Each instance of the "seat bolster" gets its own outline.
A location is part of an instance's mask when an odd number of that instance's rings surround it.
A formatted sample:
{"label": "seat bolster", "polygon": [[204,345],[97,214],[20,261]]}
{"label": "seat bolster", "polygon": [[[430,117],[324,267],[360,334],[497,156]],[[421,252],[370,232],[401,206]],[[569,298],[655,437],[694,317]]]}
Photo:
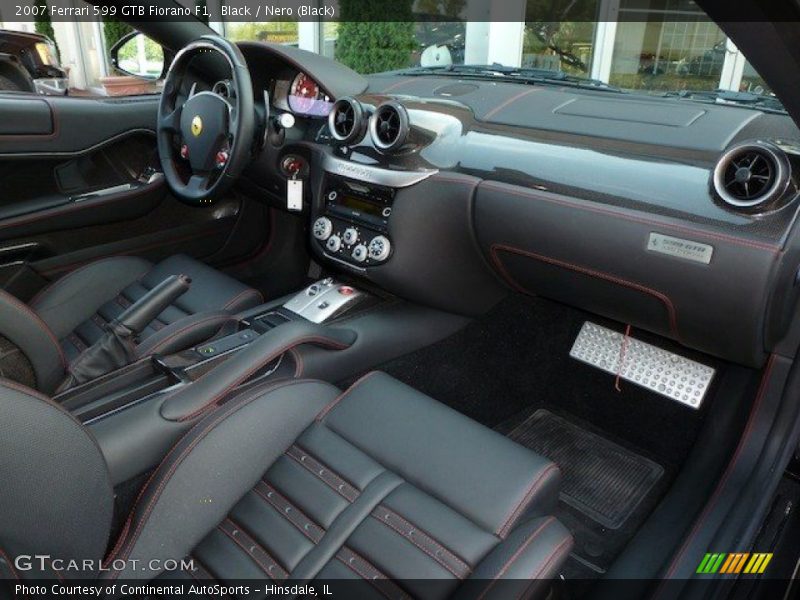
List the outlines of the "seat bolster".
{"label": "seat bolster", "polygon": [[[8,380],[0,379],[0,511],[0,548],[9,558],[24,555],[49,555],[51,560],[99,560],[106,549],[113,511],[113,492],[107,467],[102,451],[91,434],[77,419],[44,395]],[[64,571],[64,577],[91,577],[90,572]],[[25,571],[25,578],[55,574]]]}
{"label": "seat bolster", "polygon": [[44,289],[31,301],[30,305],[48,325],[58,339],[64,338],[80,324],[90,318],[104,304],[115,297],[126,287],[143,276],[152,268],[152,264],[146,260],[134,257],[113,257],[93,262],[68,273]]}
{"label": "seat bolster", "polygon": [[0,321],[3,325],[2,334],[21,349],[32,365],[38,389],[47,393],[52,393],[66,376],[66,361],[57,338],[40,316],[19,300],[0,289]]}
{"label": "seat bolster", "polygon": [[[110,564],[115,559],[181,559],[226,517],[232,508],[259,480],[271,465],[314,420],[315,416],[339,394],[338,389],[326,383],[306,380],[284,380],[279,382],[265,383],[245,391],[225,403],[194,426],[172,449],[144,487],[116,545],[106,562]],[[155,574],[129,569],[125,571],[110,571],[108,578],[151,578]]]}
{"label": "seat bolster", "polygon": [[573,539],[569,531],[554,517],[541,517],[527,522],[514,529],[506,540],[497,545],[479,564],[455,596],[456,599],[463,598],[482,600],[529,597],[540,597],[537,593],[537,586],[546,589],[569,554],[573,546]]}
{"label": "seat bolster", "polygon": [[342,396],[340,401],[322,416],[325,425],[413,484],[454,508],[488,531],[503,539],[521,519],[552,514],[557,501],[560,472],[552,462],[513,442],[504,436],[472,420],[383,373],[375,372],[364,377]]}

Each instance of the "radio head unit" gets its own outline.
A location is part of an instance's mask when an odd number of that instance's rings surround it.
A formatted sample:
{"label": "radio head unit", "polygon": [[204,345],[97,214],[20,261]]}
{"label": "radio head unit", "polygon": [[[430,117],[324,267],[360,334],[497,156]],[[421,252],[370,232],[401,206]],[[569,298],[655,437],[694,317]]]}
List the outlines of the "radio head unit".
{"label": "radio head unit", "polygon": [[387,187],[353,181],[329,175],[326,180],[325,191],[325,200],[327,212],[339,217],[361,223],[371,227],[386,231],[391,213],[395,190]]}

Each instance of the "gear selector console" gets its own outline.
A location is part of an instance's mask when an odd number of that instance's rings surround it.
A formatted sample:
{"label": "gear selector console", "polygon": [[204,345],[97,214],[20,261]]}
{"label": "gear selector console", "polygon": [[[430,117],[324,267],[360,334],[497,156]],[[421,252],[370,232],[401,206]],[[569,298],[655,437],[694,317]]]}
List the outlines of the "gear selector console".
{"label": "gear selector console", "polygon": [[314,323],[322,323],[341,314],[355,305],[366,297],[364,293],[353,287],[337,282],[331,278],[327,278],[314,283],[301,291],[283,305],[284,309],[291,311]]}

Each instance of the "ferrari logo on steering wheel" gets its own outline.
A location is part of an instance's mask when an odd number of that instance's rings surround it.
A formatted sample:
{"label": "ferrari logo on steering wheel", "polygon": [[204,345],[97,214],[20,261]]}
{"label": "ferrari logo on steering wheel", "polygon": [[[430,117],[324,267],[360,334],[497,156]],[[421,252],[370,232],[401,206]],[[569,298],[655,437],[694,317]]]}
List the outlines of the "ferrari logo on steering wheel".
{"label": "ferrari logo on steering wheel", "polygon": [[191,131],[194,136],[197,137],[202,133],[203,125],[202,119],[198,114],[191,120]]}

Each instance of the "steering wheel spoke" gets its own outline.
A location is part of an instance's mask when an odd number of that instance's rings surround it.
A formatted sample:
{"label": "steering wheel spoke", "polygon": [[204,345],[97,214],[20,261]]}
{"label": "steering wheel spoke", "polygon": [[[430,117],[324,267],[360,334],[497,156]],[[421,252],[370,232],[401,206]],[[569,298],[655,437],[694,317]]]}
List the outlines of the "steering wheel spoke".
{"label": "steering wheel spoke", "polygon": [[[174,195],[188,203],[196,204],[213,202],[234,182],[246,165],[255,132],[255,115],[252,82],[244,57],[237,45],[216,35],[205,35],[190,43],[176,54],[164,85],[157,120],[157,140],[161,165],[167,182]],[[227,99],[209,90],[198,91],[196,82],[187,97],[181,101],[178,92],[189,73],[189,66],[193,57],[209,51],[219,53],[230,65],[233,88],[231,98]],[[188,161],[192,174],[187,181],[180,171],[180,161],[175,160],[177,150],[174,143],[176,135],[181,137],[180,150],[184,166]]]}
{"label": "steering wheel spoke", "polygon": [[198,196],[201,195],[207,191],[207,185],[209,180],[208,176],[193,174],[190,178],[186,185],[187,191],[194,196]]}

